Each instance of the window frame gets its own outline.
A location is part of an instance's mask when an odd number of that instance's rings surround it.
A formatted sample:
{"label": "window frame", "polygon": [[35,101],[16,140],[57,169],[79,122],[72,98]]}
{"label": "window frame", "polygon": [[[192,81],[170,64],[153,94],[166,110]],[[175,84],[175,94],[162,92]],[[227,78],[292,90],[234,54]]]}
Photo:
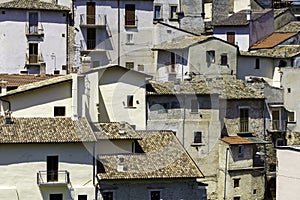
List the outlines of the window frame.
{"label": "window frame", "polygon": [[[170,21],[174,20],[178,20],[177,12],[178,8],[178,5],[172,4],[170,5],[169,6],[169,19]],[[175,8],[175,12],[173,9],[171,8]]]}
{"label": "window frame", "polygon": [[[80,194],[77,196],[78,200],[87,200],[88,199],[88,195],[84,194]],[[83,198],[85,199],[82,199]]]}
{"label": "window frame", "polygon": [[[112,200],[110,199],[115,200],[115,191],[113,190],[103,190],[102,195],[101,195],[103,200],[110,200]],[[105,198],[107,197],[104,197],[104,194],[107,194],[108,193],[112,194],[112,198],[108,199]]]}
{"label": "window frame", "polygon": [[[125,23],[124,21],[125,27],[135,27],[137,26],[136,21],[136,5],[134,4],[125,4]],[[135,19],[130,19],[133,18]]]}
{"label": "window frame", "polygon": [[215,50],[210,50],[206,51],[206,61],[208,64],[215,63]]}
{"label": "window frame", "polygon": [[235,45],[236,43],[236,32],[228,31],[230,32],[226,32],[226,41],[230,43]]}
{"label": "window frame", "polygon": [[[154,10],[154,14],[153,19],[159,21],[157,20],[162,20],[163,18],[163,13],[162,15],[163,10],[163,6],[160,4],[155,4],[153,10]],[[156,8],[159,8],[159,17],[157,17],[157,12]]]}
{"label": "window frame", "polygon": [[[58,195],[62,197],[60,198],[63,200],[64,198],[64,197],[63,193],[50,193],[49,196],[49,200],[52,200],[53,197],[55,200],[58,198],[56,197],[53,196],[56,195],[54,196]],[[51,196],[52,196],[52,197],[51,198]]]}

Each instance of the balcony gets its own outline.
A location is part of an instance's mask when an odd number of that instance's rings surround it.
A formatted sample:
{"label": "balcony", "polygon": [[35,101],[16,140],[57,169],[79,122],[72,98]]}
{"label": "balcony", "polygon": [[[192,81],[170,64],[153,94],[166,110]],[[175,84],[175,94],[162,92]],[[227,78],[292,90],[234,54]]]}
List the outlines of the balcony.
{"label": "balcony", "polygon": [[138,19],[136,15],[125,15],[124,18],[124,22],[125,28],[136,28],[138,25]]}
{"label": "balcony", "polygon": [[31,25],[29,27],[29,23],[26,23],[25,28],[25,32],[26,36],[43,36],[44,34],[44,29],[42,24],[40,22],[39,24],[35,26]]}
{"label": "balcony", "polygon": [[37,174],[37,184],[40,186],[65,186],[69,184],[70,182],[70,177],[69,172],[65,170],[61,170],[61,171],[40,171]]}
{"label": "balcony", "polygon": [[102,27],[107,25],[107,22],[106,15],[102,14],[92,15],[81,14],[80,17],[80,26],[83,27]]}
{"label": "balcony", "polygon": [[44,59],[42,54],[41,53],[37,55],[35,54],[26,54],[26,58],[25,65],[40,65],[41,62],[44,62]]}
{"label": "balcony", "polygon": [[286,120],[268,120],[267,122],[267,126],[269,131],[286,131]]}
{"label": "balcony", "polygon": [[91,39],[87,40],[81,40],[80,43],[80,48],[81,52],[104,52],[106,51],[105,44],[104,42],[100,44],[97,44],[95,39]]}

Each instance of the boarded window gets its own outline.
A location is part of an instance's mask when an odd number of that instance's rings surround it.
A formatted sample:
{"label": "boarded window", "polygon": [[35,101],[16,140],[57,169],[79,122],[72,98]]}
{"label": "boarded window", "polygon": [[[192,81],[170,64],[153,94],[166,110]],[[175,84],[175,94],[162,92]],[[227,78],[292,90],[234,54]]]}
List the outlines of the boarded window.
{"label": "boarded window", "polygon": [[47,156],[47,182],[53,182],[58,181],[58,156]]}
{"label": "boarded window", "polygon": [[137,25],[134,23],[136,22],[135,19],[135,5],[133,4],[126,4],[125,7],[125,26],[133,26]]}
{"label": "boarded window", "polygon": [[227,41],[230,43],[235,44],[235,32],[227,32]]}

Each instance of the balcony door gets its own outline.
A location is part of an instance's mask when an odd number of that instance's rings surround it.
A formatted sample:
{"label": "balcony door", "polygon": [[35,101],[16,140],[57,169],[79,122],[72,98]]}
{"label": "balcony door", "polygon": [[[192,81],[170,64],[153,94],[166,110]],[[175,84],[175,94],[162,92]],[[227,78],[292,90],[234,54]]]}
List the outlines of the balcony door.
{"label": "balcony door", "polygon": [[47,156],[47,182],[53,182],[58,181],[58,156]]}
{"label": "balcony door", "polygon": [[29,33],[38,33],[38,12],[29,12]]}
{"label": "balcony door", "polygon": [[280,111],[278,110],[272,110],[272,124],[273,130],[281,130],[280,115]]}
{"label": "balcony door", "polygon": [[86,5],[87,20],[87,24],[95,24],[95,2],[87,2]]}
{"label": "balcony door", "polygon": [[37,63],[38,63],[38,43],[29,43],[29,62],[30,64]]}

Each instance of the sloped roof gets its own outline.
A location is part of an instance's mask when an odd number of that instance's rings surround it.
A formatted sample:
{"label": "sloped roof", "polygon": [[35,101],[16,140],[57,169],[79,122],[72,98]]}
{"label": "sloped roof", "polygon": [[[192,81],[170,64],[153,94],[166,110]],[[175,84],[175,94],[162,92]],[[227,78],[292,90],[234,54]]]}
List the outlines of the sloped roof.
{"label": "sloped roof", "polygon": [[298,34],[297,32],[283,33],[275,32],[266,38],[258,42],[251,47],[249,48],[252,50],[261,49],[272,48],[280,44],[290,38]]}
{"label": "sloped roof", "polygon": [[80,142],[90,142],[97,141],[86,119],[82,118],[74,121],[70,118],[12,118],[12,124],[5,124],[5,117],[1,116],[0,119],[0,144],[8,143],[57,143]]}
{"label": "sloped roof", "polygon": [[0,74],[0,81],[7,81],[7,87],[16,87],[27,84],[35,82],[52,78],[57,77],[54,75],[31,75],[13,74]]}
{"label": "sloped roof", "polygon": [[282,32],[280,33],[286,32],[290,33],[291,32],[300,32],[300,21],[292,21],[287,24],[281,27],[274,32]]}
{"label": "sloped roof", "polygon": [[280,45],[273,48],[267,49],[259,49],[255,51],[249,51],[251,52],[245,51],[240,51],[240,55],[245,56],[263,57],[278,58],[290,58],[298,55],[299,53],[300,55],[300,45]]}
{"label": "sloped roof", "polygon": [[[247,14],[251,11],[249,10],[242,10],[236,13],[235,13],[223,20],[217,21],[212,24],[215,26],[245,26],[249,24],[249,22],[247,19]],[[273,10],[269,9],[265,9],[263,10],[252,10],[251,13],[251,20],[254,21],[258,19],[267,13]]]}
{"label": "sloped roof", "polygon": [[7,2],[3,3],[0,3],[0,8],[11,9],[24,9],[28,10],[32,9],[39,10],[47,10],[64,11],[68,11],[70,10],[68,7],[55,4],[56,3],[49,3],[44,1],[38,0],[16,0]]}
{"label": "sloped roof", "polygon": [[181,94],[202,95],[219,94],[221,98],[228,99],[260,99],[264,97],[246,85],[243,81],[235,79],[223,79],[221,80],[195,81],[189,81],[191,82],[186,81],[180,82],[180,84],[176,86],[173,82],[160,82],[150,81],[146,88],[147,88],[147,95],[177,95]]}
{"label": "sloped roof", "polygon": [[97,139],[111,139],[109,140],[118,139],[141,139],[141,137],[128,123],[112,122],[109,122],[105,123],[95,123],[91,124],[92,129]]}
{"label": "sloped roof", "polygon": [[254,142],[245,138],[238,136],[225,136],[219,139],[222,140],[222,141],[227,143],[231,145],[240,145],[251,144],[255,144]]}
{"label": "sloped roof", "polygon": [[167,42],[159,45],[153,46],[155,47],[151,49],[153,50],[168,50],[183,49],[187,48],[197,43],[200,43],[214,37],[210,36],[194,36],[192,37],[187,37],[183,39],[171,41],[172,42]]}
{"label": "sloped roof", "polygon": [[279,16],[289,10],[289,8],[281,8],[279,9],[274,9],[274,18],[278,17]]}
{"label": "sloped roof", "polygon": [[12,90],[8,91],[5,95],[1,95],[0,93],[0,97],[4,97],[9,96],[20,93],[27,91],[36,89],[52,85],[72,80],[72,74],[67,74],[69,75],[60,76],[44,80],[31,83],[19,86],[17,89]]}
{"label": "sloped roof", "polygon": [[[98,173],[98,177],[101,181],[106,180],[119,180],[142,179],[160,179],[183,178],[200,178],[204,176],[175,136],[173,132],[169,131],[142,131],[139,132],[143,139],[138,141],[138,142],[145,153],[128,154],[124,155],[100,155],[98,158],[103,165],[103,172]],[[118,169],[118,165],[123,165],[123,170]]]}

